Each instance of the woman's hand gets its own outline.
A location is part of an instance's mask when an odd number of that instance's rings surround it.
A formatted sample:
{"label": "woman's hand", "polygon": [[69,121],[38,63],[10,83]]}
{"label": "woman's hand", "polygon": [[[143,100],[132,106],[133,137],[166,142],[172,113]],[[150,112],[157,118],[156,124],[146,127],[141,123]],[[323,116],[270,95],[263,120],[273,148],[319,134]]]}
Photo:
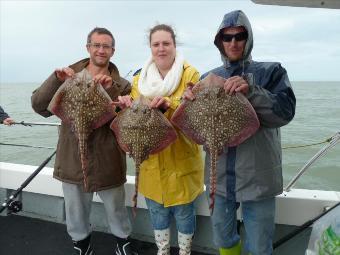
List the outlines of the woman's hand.
{"label": "woman's hand", "polygon": [[235,76],[228,78],[224,84],[224,89],[227,94],[231,95],[234,93],[239,92],[245,95],[248,93],[249,89],[249,85],[242,77],[238,76]]}
{"label": "woman's hand", "polygon": [[161,110],[165,110],[166,111],[170,106],[170,102],[163,97],[159,96],[155,96],[157,97],[153,98],[149,105],[150,108],[157,108]]}

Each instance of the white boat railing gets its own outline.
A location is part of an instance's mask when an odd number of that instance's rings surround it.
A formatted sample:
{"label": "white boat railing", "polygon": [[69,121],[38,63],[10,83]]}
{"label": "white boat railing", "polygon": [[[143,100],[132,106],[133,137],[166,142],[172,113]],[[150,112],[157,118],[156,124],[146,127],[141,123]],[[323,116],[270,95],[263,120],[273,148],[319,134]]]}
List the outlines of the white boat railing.
{"label": "white boat railing", "polygon": [[[303,167],[293,179],[285,188],[283,193],[277,197],[276,202],[277,207],[276,214],[276,223],[299,226],[307,221],[323,212],[326,208],[332,206],[340,201],[340,191],[334,191],[315,190],[299,189],[292,189],[292,187],[312,163],[322,156],[333,147],[340,142],[340,131],[332,137],[324,141],[329,143],[323,148],[310,160]],[[32,174],[36,167],[27,165],[0,162],[0,189],[5,189],[14,190]],[[61,197],[63,196],[60,182],[53,178],[53,168],[45,167],[32,181],[23,191]],[[127,176],[127,183],[125,184],[126,196],[126,206],[132,206],[131,198],[134,192],[134,176]],[[210,215],[205,195],[203,193],[196,203],[198,215],[205,216]],[[26,122],[22,121],[14,124],[29,126],[60,126],[60,123],[36,122]],[[143,196],[138,196],[138,208],[146,208],[145,200]],[[52,149],[47,147],[30,145],[29,147]],[[101,202],[98,196],[94,196],[94,202]],[[13,144],[6,144],[0,143],[4,145],[15,145]],[[294,217],[291,216],[293,212]]]}
{"label": "white boat railing", "polygon": [[337,144],[340,142],[340,131],[330,138],[329,144],[328,144],[321,149],[304,165],[292,179],[287,185],[284,189],[286,192],[290,191],[293,186],[297,181],[306,171],[313,163],[321,157],[323,156],[332,148]]}
{"label": "white boat railing", "polygon": [[[276,197],[276,218],[275,222],[278,224],[283,224],[299,226],[323,212],[326,208],[331,207],[340,201],[340,192],[336,191],[313,190],[301,189],[293,189],[289,192],[284,192]],[[0,189],[15,190],[36,170],[37,166],[0,162]],[[49,196],[63,197],[61,182],[53,178],[53,168],[49,167],[45,167],[41,171],[23,191],[31,193],[43,194]],[[135,187],[135,177],[128,175],[125,186],[126,196],[126,206],[133,207],[132,200]],[[207,200],[205,194],[201,194],[196,203],[196,209],[197,215],[204,216],[210,216]],[[140,194],[138,197],[138,201],[137,205],[139,209],[147,209],[144,197]],[[101,203],[99,196],[95,195],[93,201]]]}

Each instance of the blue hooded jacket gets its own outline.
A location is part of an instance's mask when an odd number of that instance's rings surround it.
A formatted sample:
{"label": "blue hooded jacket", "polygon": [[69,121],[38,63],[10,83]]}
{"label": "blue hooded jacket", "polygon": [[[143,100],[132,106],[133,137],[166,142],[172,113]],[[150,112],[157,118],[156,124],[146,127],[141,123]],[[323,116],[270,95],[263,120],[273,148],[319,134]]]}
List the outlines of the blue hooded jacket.
{"label": "blue hooded jacket", "polygon": [[[282,67],[280,63],[272,62],[257,62],[252,60],[251,53],[253,46],[253,35],[251,26],[249,20],[243,12],[239,10],[228,13],[225,15],[215,37],[214,43],[220,52],[223,65],[204,74],[202,78],[206,76],[211,72],[222,77],[227,78],[234,76],[243,76],[247,81],[249,85],[249,91],[246,96],[254,108],[260,121],[260,128],[254,135],[236,147],[225,147],[223,153],[218,157],[217,178],[217,194],[225,196],[229,199],[235,199],[240,202],[264,199],[278,195],[283,192],[282,161],[280,127],[289,123],[294,118],[296,101],[286,70]],[[243,26],[248,31],[248,37],[242,57],[239,61],[231,62],[225,54],[220,35],[225,27]],[[205,166],[205,183],[209,186],[209,174],[210,158],[207,154]]]}

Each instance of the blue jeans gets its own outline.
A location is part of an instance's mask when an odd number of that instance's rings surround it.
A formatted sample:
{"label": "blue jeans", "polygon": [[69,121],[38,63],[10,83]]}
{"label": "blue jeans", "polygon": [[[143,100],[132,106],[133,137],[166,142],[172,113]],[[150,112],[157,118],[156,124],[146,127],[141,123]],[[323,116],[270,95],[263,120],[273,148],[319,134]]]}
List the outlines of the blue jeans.
{"label": "blue jeans", "polygon": [[162,230],[170,228],[171,216],[175,216],[174,217],[176,221],[176,226],[178,231],[184,234],[193,234],[195,230],[196,222],[194,203],[193,202],[186,204],[167,207],[164,207],[163,204],[160,204],[150,199],[145,198],[148,209],[150,214],[152,224],[154,230]]}
{"label": "blue jeans", "polygon": [[[244,249],[253,255],[269,255],[273,253],[272,244],[274,233],[275,224],[274,220],[275,216],[275,197],[263,200],[242,202],[242,216],[246,234]],[[240,238],[239,234],[237,232],[237,218],[236,211],[240,204],[232,200],[227,200],[225,197],[215,194],[215,203],[213,215],[211,217],[215,245],[220,248],[228,248],[232,247],[239,242]]]}

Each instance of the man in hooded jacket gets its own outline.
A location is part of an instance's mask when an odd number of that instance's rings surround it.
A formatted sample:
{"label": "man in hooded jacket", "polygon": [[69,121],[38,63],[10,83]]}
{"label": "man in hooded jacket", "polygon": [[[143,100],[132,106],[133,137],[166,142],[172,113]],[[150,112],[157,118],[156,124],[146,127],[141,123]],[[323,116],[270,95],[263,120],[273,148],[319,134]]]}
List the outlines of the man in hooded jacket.
{"label": "man in hooded jacket", "polygon": [[[202,79],[211,72],[227,79],[224,85],[226,93],[232,94],[236,92],[243,93],[252,105],[255,110],[260,122],[260,128],[254,135],[236,147],[225,147],[218,159],[217,176],[217,187],[214,211],[211,217],[215,243],[219,249],[220,255],[236,255],[241,254],[241,246],[240,237],[237,231],[237,218],[236,211],[242,204],[242,214],[246,235],[244,246],[245,251],[253,255],[267,255],[272,254],[272,241],[274,233],[275,196],[283,192],[282,161],[280,127],[289,123],[294,117],[296,100],[286,71],[280,63],[268,62],[257,62],[252,60],[251,53],[253,46],[253,36],[251,26],[248,19],[244,13],[240,10],[227,13],[224,17],[215,37],[214,43],[220,52],[223,65],[204,74]],[[207,152],[205,164],[205,181],[209,191],[209,172],[210,158]],[[193,100],[193,95],[189,90],[185,97]]]}

